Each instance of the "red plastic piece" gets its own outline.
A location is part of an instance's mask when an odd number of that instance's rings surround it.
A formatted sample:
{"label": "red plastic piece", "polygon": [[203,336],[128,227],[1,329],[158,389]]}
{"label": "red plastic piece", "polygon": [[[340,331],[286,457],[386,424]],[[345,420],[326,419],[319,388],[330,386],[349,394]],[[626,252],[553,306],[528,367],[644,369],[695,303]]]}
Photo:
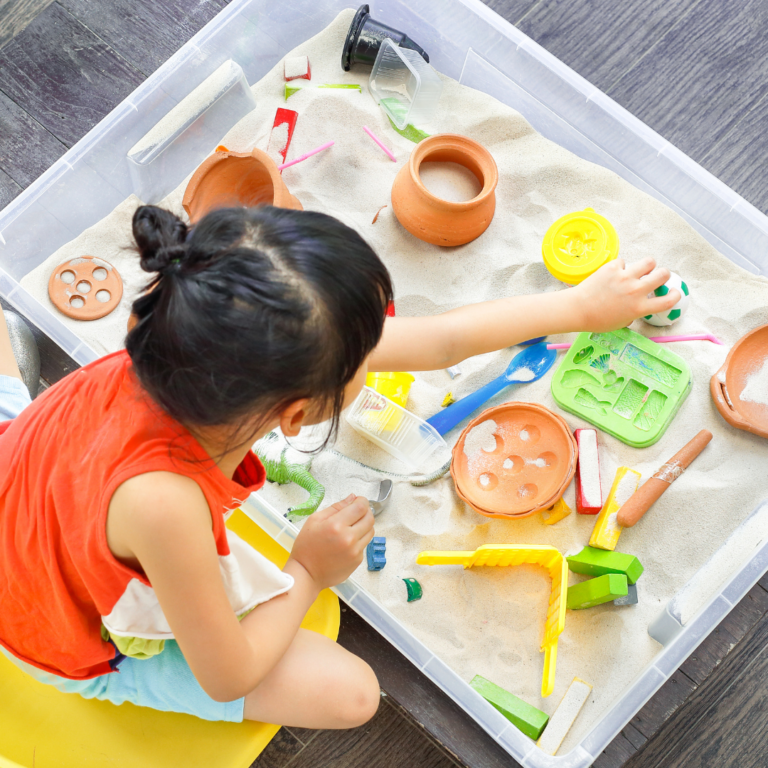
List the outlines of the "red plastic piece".
{"label": "red plastic piece", "polygon": [[388,317],[394,317],[395,315],[395,306],[393,301],[390,301],[387,308],[386,315]]}
{"label": "red plastic piece", "polygon": [[[576,486],[576,506],[578,514],[589,515],[596,515],[601,511],[603,503],[602,498],[602,490],[600,482],[599,455],[599,445],[597,439],[597,429],[576,429],[574,433],[579,451],[579,457],[575,476]],[[582,445],[588,440],[594,442],[596,461],[589,461],[585,464],[582,460]],[[592,499],[586,498],[583,492],[582,483],[582,476],[588,479],[589,484],[598,489],[599,493]]]}
{"label": "red plastic piece", "polygon": [[307,59],[307,72],[305,75],[301,75],[290,77],[285,76],[285,64],[284,67],[284,78],[286,82],[297,79],[304,79],[311,80],[311,66],[308,56]]}
{"label": "red plastic piece", "polygon": [[283,124],[288,124],[288,137],[285,146],[278,151],[285,163],[287,154],[295,128],[298,117],[298,113],[296,111],[284,108],[277,108],[276,115],[273,124],[273,130]]}

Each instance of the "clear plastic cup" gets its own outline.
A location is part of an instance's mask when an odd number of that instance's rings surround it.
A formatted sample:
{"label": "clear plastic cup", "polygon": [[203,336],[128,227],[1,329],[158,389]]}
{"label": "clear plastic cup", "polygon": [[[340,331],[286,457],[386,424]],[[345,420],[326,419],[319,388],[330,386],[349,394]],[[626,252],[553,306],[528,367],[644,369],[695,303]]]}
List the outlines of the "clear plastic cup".
{"label": "clear plastic cup", "polygon": [[346,419],[353,429],[387,452],[404,462],[413,470],[419,469],[433,453],[441,448],[447,449],[447,444],[435,429],[426,422],[372,389],[366,386],[347,412]]}
{"label": "clear plastic cup", "polygon": [[374,98],[392,120],[398,129],[405,129],[408,124],[419,126],[430,122],[435,115],[443,86],[442,80],[432,66],[427,63],[418,52],[409,49],[401,48],[388,39],[383,40],[371,72],[369,87]]}

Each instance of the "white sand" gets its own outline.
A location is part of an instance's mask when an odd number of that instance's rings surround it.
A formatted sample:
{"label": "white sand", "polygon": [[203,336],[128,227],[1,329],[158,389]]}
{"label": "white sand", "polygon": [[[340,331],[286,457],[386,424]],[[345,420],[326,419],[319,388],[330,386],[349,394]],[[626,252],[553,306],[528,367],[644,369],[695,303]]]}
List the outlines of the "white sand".
{"label": "white sand", "polygon": [[306,77],[309,71],[309,58],[304,54],[303,56],[294,56],[286,57],[284,65],[284,76],[286,80]]}
{"label": "white sand", "polygon": [[[644,565],[639,605],[620,609],[610,605],[569,613],[559,643],[555,692],[544,701],[539,697],[543,662],[539,647],[551,587],[543,570],[533,567],[463,569],[459,566],[416,566],[415,557],[422,550],[471,550],[485,543],[551,544],[564,553],[579,552],[587,542],[596,518],[574,513],[551,527],[542,524],[540,514],[518,521],[488,519],[472,511],[457,498],[450,475],[422,489],[396,480],[389,505],[376,521],[377,534],[387,537],[387,567],[371,574],[363,564],[354,577],[421,640],[467,681],[479,673],[551,714],[575,676],[589,681],[595,687],[559,753],[569,751],[661,649],[645,630],[669,599],[691,578],[765,495],[768,441],[730,427],[719,416],[709,396],[709,377],[722,365],[729,346],[747,331],[768,320],[768,280],[750,275],[719,254],[676,214],[606,169],[586,162],[538,135],[519,114],[491,98],[445,78],[442,103],[461,107],[444,111],[440,130],[465,134],[485,144],[500,168],[495,219],[480,238],[464,247],[443,249],[418,241],[399,225],[389,204],[372,225],[374,213],[390,201],[391,182],[415,146],[394,132],[367,92],[367,74],[341,72],[338,57],[353,11],[346,11],[325,31],[293,52],[309,56],[318,82],[361,82],[365,93],[309,88],[293,96],[289,105],[301,114],[290,150],[297,156],[333,138],[335,147],[283,172],[283,179],[305,208],[331,213],[361,232],[390,268],[395,284],[398,316],[430,315],[472,302],[534,292],[568,290],[549,275],[541,260],[541,241],[549,225],[563,214],[592,207],[611,221],[620,236],[622,257],[630,263],[650,254],[682,276],[692,289],[689,311],[675,326],[678,333],[712,332],[725,342],[724,348],[704,341],[670,345],[692,368],[693,390],[663,438],[653,447],[637,451],[601,433],[600,458],[605,480],[610,483],[618,466],[627,465],[649,476],[703,427],[713,431],[714,440],[638,525],[621,533],[618,550],[635,554]],[[411,390],[408,408],[425,419],[438,411],[449,389],[457,400],[502,374],[517,349],[508,349],[462,361],[462,375],[454,380],[443,370],[417,374]],[[267,147],[276,109],[283,105],[283,62],[252,88],[259,106],[226,135],[221,143],[236,151]],[[374,499],[382,476],[325,452],[314,460],[314,474],[326,487],[327,504],[354,492]],[[343,424],[336,448],[361,461],[405,473],[405,467]],[[92,227],[103,250],[66,246],[68,254],[93,253],[121,265],[114,252],[128,239],[129,215]],[[107,318],[86,325],[62,319],[97,349],[110,352],[121,345],[127,312],[113,334]],[[548,375],[537,381],[509,387],[488,402],[489,407],[511,399],[542,403],[556,411]],[[263,495],[282,510],[307,496],[298,486],[268,486]],[[752,551],[745,545],[710,575],[712,589]],[[392,148],[398,162],[393,164],[362,131],[366,124]],[[425,597],[409,605],[402,577],[418,578]],[[43,303],[48,271],[35,290],[28,276],[21,281]],[[178,213],[183,184],[167,200]],[[569,414],[562,414],[571,428],[590,426]],[[647,336],[656,331],[639,320],[634,327]],[[564,494],[569,507],[575,508],[573,485]],[[452,445],[458,436],[456,429],[446,437]]]}
{"label": "white sand", "polygon": [[419,177],[424,185],[432,194],[441,199],[453,202],[464,202],[477,197],[482,188],[477,178],[470,170],[459,164],[452,162],[436,162],[428,161],[422,163],[419,168]]}
{"label": "white sand", "polygon": [[741,400],[746,401],[753,402],[764,405],[768,405],[768,360],[764,360],[759,368],[748,377],[744,388],[739,396]]}
{"label": "white sand", "polygon": [[289,124],[285,122],[272,128],[268,144],[267,151],[269,155],[279,167],[286,161],[281,153],[285,152],[289,137]]}

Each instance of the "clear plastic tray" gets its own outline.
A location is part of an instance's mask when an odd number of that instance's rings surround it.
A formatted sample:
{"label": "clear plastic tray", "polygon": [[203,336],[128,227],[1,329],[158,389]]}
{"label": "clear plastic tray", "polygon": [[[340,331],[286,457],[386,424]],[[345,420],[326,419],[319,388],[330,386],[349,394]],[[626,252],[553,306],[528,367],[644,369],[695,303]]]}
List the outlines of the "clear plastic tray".
{"label": "clear plastic tray", "polygon": [[[578,155],[606,167],[675,210],[726,257],[755,274],[768,274],[768,219],[746,201],[478,0],[384,0],[372,6],[373,15],[417,40],[428,52],[436,70],[489,94],[521,112],[539,132]],[[67,242],[106,215],[136,189],[127,161],[128,150],[183,98],[230,58],[239,65],[250,84],[261,78],[293,47],[324,29],[349,4],[349,0],[234,0],[15,200],[0,213],[0,293],[82,365],[96,358],[96,353],[18,285],[19,279]],[[525,768],[587,768],[633,716],[768,569],[768,505],[763,505],[738,529],[750,544],[737,549],[753,553],[739,562],[735,552],[724,559],[734,571],[713,595],[701,590],[701,571],[669,604],[651,629],[665,645],[651,664],[623,691],[587,736],[568,754],[548,757],[409,632],[389,612],[351,580],[339,586],[338,594],[462,707]],[[297,530],[256,495],[245,506],[247,513],[289,549]]]}
{"label": "clear plastic tray", "polygon": [[418,469],[437,451],[442,447],[448,453],[448,446],[436,430],[429,424],[368,386],[364,386],[359,395],[347,411],[346,418],[351,427],[378,446],[403,462],[413,471]]}
{"label": "clear plastic tray", "polygon": [[400,47],[388,39],[383,39],[370,75],[369,85],[371,93],[376,101],[400,130],[410,124],[418,127],[429,123],[436,113],[443,86],[442,81],[436,72],[422,57],[418,52]]}

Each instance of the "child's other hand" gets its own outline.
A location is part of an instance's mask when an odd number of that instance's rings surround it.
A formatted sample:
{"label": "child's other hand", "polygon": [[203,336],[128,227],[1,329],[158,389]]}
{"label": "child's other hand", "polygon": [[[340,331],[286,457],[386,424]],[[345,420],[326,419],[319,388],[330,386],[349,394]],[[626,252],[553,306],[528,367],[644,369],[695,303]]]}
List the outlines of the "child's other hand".
{"label": "child's other hand", "polygon": [[311,515],[296,538],[291,557],[303,566],[320,588],[334,586],[345,580],[362,562],[365,548],[374,535],[374,519],[368,500],[363,497],[351,495],[345,499]]}
{"label": "child's other hand", "polygon": [[583,322],[581,330],[593,332],[606,332],[627,326],[636,319],[654,313],[671,309],[681,299],[679,291],[673,289],[664,297],[647,297],[670,278],[670,272],[665,268],[657,268],[655,260],[650,256],[637,262],[627,265],[620,258],[610,261],[573,289]]}

